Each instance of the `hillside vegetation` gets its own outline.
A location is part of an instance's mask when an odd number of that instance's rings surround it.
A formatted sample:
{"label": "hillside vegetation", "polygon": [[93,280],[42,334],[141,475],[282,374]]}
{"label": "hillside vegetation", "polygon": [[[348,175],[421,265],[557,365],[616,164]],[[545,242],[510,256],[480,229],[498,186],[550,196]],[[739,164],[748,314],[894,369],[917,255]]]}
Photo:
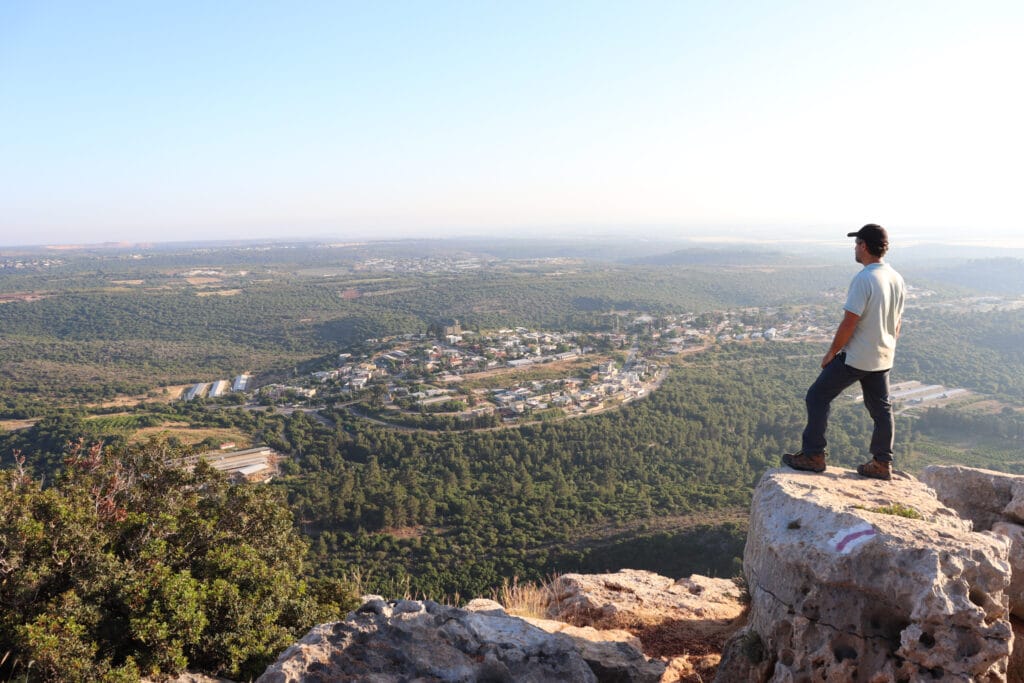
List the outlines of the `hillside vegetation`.
{"label": "hillside vegetation", "polygon": [[47,488],[19,467],[0,471],[0,549],[0,652],[8,654],[0,666],[0,675],[69,681],[122,680],[192,668],[239,678],[258,675],[279,652],[313,624],[340,616],[354,601],[339,583],[306,580],[305,543],[295,531],[290,514],[275,490],[264,487],[230,486],[222,475],[203,465],[188,473],[162,464],[176,453],[157,442],[127,449],[71,448],[61,474]]}
{"label": "hillside vegetation", "polygon": [[[508,580],[540,581],[554,572],[648,569],[667,575],[736,575],[746,533],[746,514],[754,484],[783,452],[797,447],[804,419],[803,394],[817,373],[823,343],[734,339],[732,324],[795,318],[805,308],[829,329],[837,320],[850,269],[823,268],[745,253],[732,265],[722,253],[675,254],[643,263],[618,264],[520,254],[524,261],[396,246],[373,248],[157,253],[141,261],[93,255],[70,258],[59,273],[0,274],[0,292],[43,292],[44,298],[0,303],[0,415],[29,421],[0,435],[0,508],[10,512],[0,525],[0,660],[8,652],[0,677],[23,676],[59,680],[116,679],[189,666],[237,677],[252,676],[286,641],[349,606],[352,590],[452,600],[488,594]],[[335,362],[338,352],[363,353],[371,337],[426,331],[440,321],[458,317],[465,329],[513,326],[605,333],[643,315],[649,319],[635,330],[637,353],[667,372],[659,388],[640,399],[584,417],[541,416],[525,424],[505,425],[495,418],[479,429],[425,413],[414,428],[384,426],[356,416],[346,403],[379,401],[388,389],[383,381],[363,396],[265,401],[239,394],[187,402],[158,401],[160,385],[205,381],[250,370],[269,381],[286,381]],[[1017,472],[1024,424],[1024,309],[1005,301],[979,306],[959,288],[911,301],[893,378],[971,389],[972,401],[908,410],[897,421],[896,466],[914,472],[932,462],[958,462]],[[185,472],[164,467],[166,459],[219,445],[224,440],[267,445],[282,453],[281,475],[267,486],[231,486],[207,467]],[[862,406],[845,396],[834,404],[828,461],[847,468],[863,461],[871,424]],[[667,354],[656,334],[658,316],[684,314],[724,328],[680,355]],[[102,406],[100,400],[131,392],[155,399]],[[608,345],[601,358],[622,361],[632,350]],[[551,365],[518,373],[535,380]],[[465,390],[489,388],[468,378]]]}

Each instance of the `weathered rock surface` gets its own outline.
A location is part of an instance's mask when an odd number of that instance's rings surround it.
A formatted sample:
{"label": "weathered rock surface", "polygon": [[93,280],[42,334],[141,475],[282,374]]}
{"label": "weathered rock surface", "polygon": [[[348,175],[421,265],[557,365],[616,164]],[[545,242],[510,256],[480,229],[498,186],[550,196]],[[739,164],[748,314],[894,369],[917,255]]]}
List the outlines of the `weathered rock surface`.
{"label": "weathered rock surface", "polygon": [[[770,469],[758,484],[753,500],[744,566],[752,601],[748,626],[728,642],[716,681],[790,681],[794,680],[882,682],[932,680],[1005,681],[1012,636],[1005,592],[1009,582],[1008,541],[993,534],[972,532],[968,523],[939,501],[933,491],[907,475],[887,483],[863,478],[848,470],[832,468],[822,475]],[[896,505],[918,512],[921,520],[881,512],[878,508]]]}
{"label": "weathered rock surface", "polygon": [[1024,680],[1024,642],[1024,622],[1016,618],[1011,618],[1011,624],[1013,629],[1015,646],[1011,653],[1008,668],[1008,680],[1011,683],[1019,683]]}
{"label": "weathered rock surface", "polygon": [[514,682],[597,681],[595,675],[576,651],[573,641],[564,635],[550,634],[517,618],[497,613],[488,605],[480,612],[443,606],[430,601],[396,601],[370,600],[344,621],[317,626],[296,644],[289,648],[257,680],[262,683],[283,683],[323,681],[364,681],[368,683],[501,681]]}
{"label": "weathered rock surface", "polygon": [[[1011,499],[1006,505],[1003,510],[1003,515],[1007,518],[1020,523],[1024,523],[1024,477],[1014,476],[1014,480],[1011,484]],[[1003,475],[1007,477],[1013,475]]]}
{"label": "weathered rock surface", "polygon": [[593,624],[600,627],[627,626],[634,632],[640,633],[645,655],[662,657],[667,660],[661,681],[699,680],[717,664],[721,647],[725,640],[742,623],[746,610],[742,591],[733,580],[711,578],[695,575],[677,581],[648,571],[626,569],[615,573],[591,575],[569,574],[558,577],[550,588],[554,597],[548,616],[578,624]]}
{"label": "weathered rock surface", "polygon": [[558,619],[576,621],[584,619],[594,622],[650,623],[667,620],[691,622],[695,632],[707,637],[734,629],[734,621],[745,612],[741,589],[731,579],[715,579],[698,575],[676,580],[643,570],[625,569],[615,573],[587,575],[567,574],[557,578],[552,585],[553,602],[548,615]]}
{"label": "weathered rock surface", "polygon": [[[719,664],[720,656],[716,653],[702,655],[684,655],[671,658],[667,663],[667,668],[661,679],[661,683],[704,683],[713,679]],[[744,679],[734,679],[740,682]]]}
{"label": "weathered rock surface", "polygon": [[975,531],[990,530],[996,522],[1005,521],[1024,522],[1024,477],[988,470],[959,466],[933,466],[925,467],[920,480],[933,489],[942,503],[956,511],[960,516],[973,522]]}
{"label": "weathered rock surface", "polygon": [[[992,528],[992,532],[1006,537],[1010,542],[1009,562],[1011,566],[1010,583],[1006,591],[1009,599],[1009,607],[1012,614],[1019,618],[1024,618],[1024,526],[1008,522],[996,522]],[[1018,642],[1018,648],[1024,651],[1024,643]]]}
{"label": "weathered rock surface", "polygon": [[1011,614],[1024,619],[1024,525],[1024,477],[995,471],[959,466],[928,466],[922,474],[922,480],[934,489],[940,501],[957,511],[962,517],[972,520],[976,531],[990,531],[1007,537],[1010,541],[1011,582],[1007,590]]}
{"label": "weathered rock surface", "polygon": [[520,617],[525,621],[549,633],[557,633],[571,638],[579,652],[599,681],[622,683],[659,683],[666,669],[665,663],[658,660],[651,660],[644,656],[641,643],[638,638],[628,631],[620,629],[597,629],[589,626],[579,627],[555,620]]}
{"label": "weathered rock surface", "polygon": [[[619,683],[654,683],[660,681],[666,665],[659,660],[650,660],[643,655],[641,641],[629,631],[618,629],[598,629],[588,626],[578,627],[561,621],[520,616],[522,620],[548,633],[565,635],[572,640],[577,650],[600,681]],[[465,605],[468,611],[503,616],[507,614],[503,606],[496,601],[478,598]]]}

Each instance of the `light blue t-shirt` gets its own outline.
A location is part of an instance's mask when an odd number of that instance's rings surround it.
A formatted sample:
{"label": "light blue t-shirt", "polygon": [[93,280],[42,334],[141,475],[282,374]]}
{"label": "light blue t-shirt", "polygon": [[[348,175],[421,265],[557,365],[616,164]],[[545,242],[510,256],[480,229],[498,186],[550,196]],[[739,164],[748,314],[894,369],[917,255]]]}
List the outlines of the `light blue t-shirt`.
{"label": "light blue t-shirt", "polygon": [[902,276],[886,263],[880,262],[867,265],[855,276],[850,285],[844,309],[861,317],[846,348],[846,365],[866,371],[888,370],[893,364],[897,330],[904,310],[905,286]]}

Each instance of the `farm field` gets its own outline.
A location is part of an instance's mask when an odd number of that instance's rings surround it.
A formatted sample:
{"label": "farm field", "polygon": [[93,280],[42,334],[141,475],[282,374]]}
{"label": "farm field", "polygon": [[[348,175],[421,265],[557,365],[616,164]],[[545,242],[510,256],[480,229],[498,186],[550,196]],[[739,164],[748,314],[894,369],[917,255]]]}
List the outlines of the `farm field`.
{"label": "farm field", "polygon": [[167,422],[162,425],[153,427],[147,427],[135,430],[128,440],[132,443],[142,442],[154,436],[170,439],[176,439],[185,445],[195,445],[207,440],[211,440],[219,442],[234,442],[238,448],[247,448],[251,446],[251,437],[236,429],[226,428],[197,428],[189,427],[187,423]]}

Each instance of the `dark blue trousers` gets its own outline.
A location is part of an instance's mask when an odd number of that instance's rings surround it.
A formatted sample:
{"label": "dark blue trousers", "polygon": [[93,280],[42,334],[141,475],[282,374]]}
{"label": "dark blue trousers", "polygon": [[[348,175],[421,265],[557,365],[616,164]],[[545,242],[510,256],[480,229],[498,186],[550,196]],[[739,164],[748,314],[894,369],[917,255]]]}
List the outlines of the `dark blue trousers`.
{"label": "dark blue trousers", "polygon": [[825,434],[827,428],[831,402],[848,387],[859,381],[863,391],[864,403],[874,423],[874,427],[869,450],[873,457],[880,461],[893,461],[894,419],[889,393],[889,370],[865,371],[845,365],[845,353],[840,353],[822,371],[807,393],[805,399],[807,411],[807,425],[802,435],[802,451],[807,454],[824,452],[827,445]]}

